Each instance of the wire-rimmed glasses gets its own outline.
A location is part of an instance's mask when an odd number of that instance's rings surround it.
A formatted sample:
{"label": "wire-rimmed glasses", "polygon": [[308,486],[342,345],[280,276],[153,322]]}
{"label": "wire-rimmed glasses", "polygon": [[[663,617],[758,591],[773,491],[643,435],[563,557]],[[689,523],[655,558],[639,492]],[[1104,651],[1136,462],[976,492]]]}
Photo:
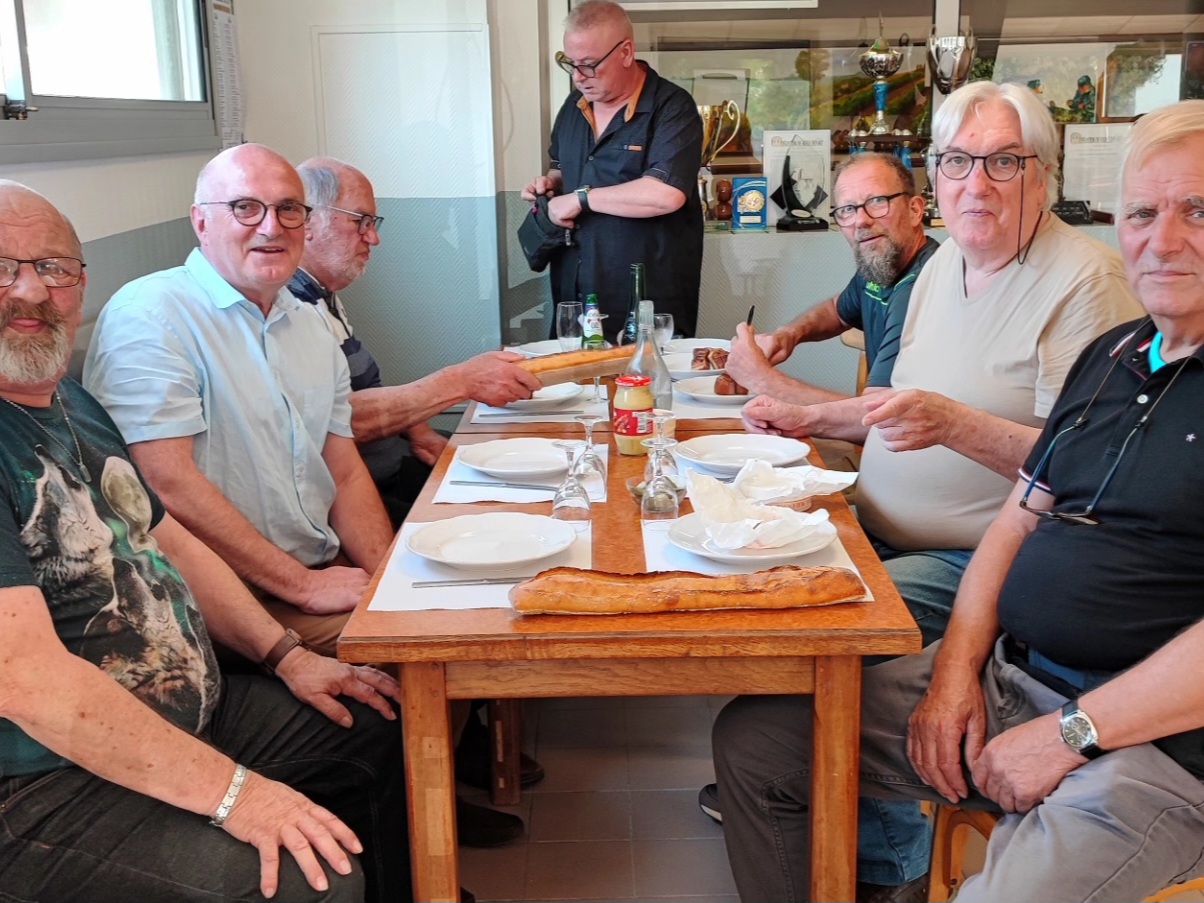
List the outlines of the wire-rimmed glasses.
{"label": "wire-rimmed glasses", "polygon": [[970,175],[976,162],[982,162],[985,173],[991,181],[1002,182],[1010,181],[1024,170],[1025,161],[1038,158],[1036,154],[1020,155],[1008,152],[1000,152],[987,155],[973,155],[960,151],[946,151],[935,155],[937,167],[942,175],[954,180],[964,180]]}
{"label": "wire-rimmed glasses", "polygon": [[851,226],[856,220],[858,211],[864,209],[868,216],[875,219],[885,217],[890,211],[890,203],[893,199],[903,196],[909,196],[909,192],[897,192],[893,194],[871,197],[861,204],[854,205],[850,204],[833,208],[832,215],[839,226]]}
{"label": "wire-rimmed glasses", "polygon": [[624,38],[614,45],[603,57],[593,64],[576,64],[562,51],[558,51],[555,56],[555,62],[562,70],[571,75],[576,71],[584,78],[589,79],[596,77],[598,68],[628,39]]}
{"label": "wire-rimmed glasses", "polygon": [[585,433],[585,446],[576,463],[576,468],[579,476],[585,478],[593,474],[598,476],[604,485],[607,478],[606,465],[596,452],[593,440],[593,431],[595,426],[604,419],[601,415],[583,414],[574,416],[574,420],[583,426]]}
{"label": "wire-rimmed glasses", "polygon": [[312,211],[311,207],[296,201],[286,201],[279,204],[268,204],[253,198],[239,198],[234,200],[222,201],[196,202],[198,206],[227,206],[236,221],[245,226],[256,226],[263,222],[269,209],[275,209],[277,221],[282,228],[289,229],[298,228],[306,223]]}
{"label": "wire-rimmed glasses", "polygon": [[27,263],[31,265],[42,284],[48,287],[71,287],[80,283],[85,265],[82,260],[71,257],[49,257],[34,259],[21,259],[0,257],[0,288],[12,286],[18,277],[21,265]]}
{"label": "wire-rimmed glasses", "polygon": [[583,530],[589,525],[591,504],[588,492],[578,477],[576,464],[578,456],[584,448],[584,443],[576,440],[556,440],[552,444],[566,453],[568,468],[564,482],[557,489],[552,502],[552,518],[570,523],[578,532]]}
{"label": "wire-rimmed glasses", "polygon": [[357,228],[360,235],[366,234],[370,229],[374,229],[379,233],[385,217],[359,211],[355,211],[330,205],[320,205],[323,209],[332,210],[347,215],[358,221]]}

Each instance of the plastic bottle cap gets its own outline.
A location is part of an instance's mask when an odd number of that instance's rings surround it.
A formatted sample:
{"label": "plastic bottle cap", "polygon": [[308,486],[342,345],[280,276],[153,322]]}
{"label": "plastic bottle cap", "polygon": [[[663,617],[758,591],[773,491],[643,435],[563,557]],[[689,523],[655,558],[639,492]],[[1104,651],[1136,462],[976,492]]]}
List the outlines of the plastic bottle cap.
{"label": "plastic bottle cap", "polygon": [[621,386],[630,387],[646,386],[651,384],[652,378],[648,376],[632,374],[625,374],[616,377],[616,384]]}

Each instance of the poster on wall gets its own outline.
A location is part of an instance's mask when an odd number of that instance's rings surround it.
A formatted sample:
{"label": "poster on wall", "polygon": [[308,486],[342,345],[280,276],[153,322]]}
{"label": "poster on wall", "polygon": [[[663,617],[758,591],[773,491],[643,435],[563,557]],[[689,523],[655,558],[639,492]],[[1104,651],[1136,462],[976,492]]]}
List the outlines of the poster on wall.
{"label": "poster on wall", "polygon": [[243,143],[245,118],[243,92],[238,50],[238,40],[232,0],[209,0],[211,65],[213,70],[214,97],[220,137],[224,149]]}
{"label": "poster on wall", "polygon": [[764,134],[763,153],[764,170],[770,202],[769,220],[771,224],[790,210],[805,210],[821,219],[830,219],[831,132],[827,130],[766,130]]}
{"label": "poster on wall", "polygon": [[1116,211],[1119,180],[1120,150],[1124,138],[1132,126],[1128,123],[1110,124],[1067,124],[1065,129],[1063,174],[1065,199],[1087,200],[1093,209],[1112,213]]}

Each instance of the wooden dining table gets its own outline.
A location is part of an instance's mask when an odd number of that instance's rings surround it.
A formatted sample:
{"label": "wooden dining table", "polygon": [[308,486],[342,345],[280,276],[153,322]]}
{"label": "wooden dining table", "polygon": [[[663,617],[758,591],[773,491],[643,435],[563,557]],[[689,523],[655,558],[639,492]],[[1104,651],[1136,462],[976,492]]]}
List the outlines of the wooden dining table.
{"label": "wooden dining table", "polygon": [[[594,616],[520,615],[505,607],[464,610],[379,610],[370,604],[382,577],[378,573],[345,628],[337,648],[341,661],[399,665],[414,896],[423,901],[457,901],[459,884],[448,700],[718,694],[811,694],[814,698],[811,900],[852,900],[854,894],[862,656],[917,652],[921,647],[919,631],[847,504],[838,494],[813,500],[816,507],[826,508],[843,544],[872,594],[872,601],[790,610],[738,610]],[[645,458],[618,455],[609,430],[598,430],[594,441],[609,443],[608,501],[592,506],[592,569],[625,573],[646,572],[639,508],[625,487],[626,478],[643,473]],[[504,511],[549,514],[551,503],[519,504],[499,503],[435,504],[432,499],[458,447],[514,435],[582,436],[578,424],[509,424],[484,433],[469,427],[455,434],[407,520],[426,523],[469,513]],[[684,422],[677,429],[678,440],[717,431]]]}

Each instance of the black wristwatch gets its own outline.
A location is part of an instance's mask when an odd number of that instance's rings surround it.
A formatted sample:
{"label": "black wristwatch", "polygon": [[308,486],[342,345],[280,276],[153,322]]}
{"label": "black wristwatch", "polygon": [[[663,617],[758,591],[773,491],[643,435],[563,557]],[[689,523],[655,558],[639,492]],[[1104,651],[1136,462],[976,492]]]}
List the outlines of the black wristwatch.
{"label": "black wristwatch", "polygon": [[588,194],[591,189],[590,185],[583,185],[574,190],[582,210],[587,213],[591,211],[588,199]]}
{"label": "black wristwatch", "polygon": [[1073,750],[1089,759],[1098,758],[1106,752],[1098,744],[1098,732],[1090,716],[1078,706],[1078,699],[1073,699],[1063,705],[1060,723],[1061,739]]}

